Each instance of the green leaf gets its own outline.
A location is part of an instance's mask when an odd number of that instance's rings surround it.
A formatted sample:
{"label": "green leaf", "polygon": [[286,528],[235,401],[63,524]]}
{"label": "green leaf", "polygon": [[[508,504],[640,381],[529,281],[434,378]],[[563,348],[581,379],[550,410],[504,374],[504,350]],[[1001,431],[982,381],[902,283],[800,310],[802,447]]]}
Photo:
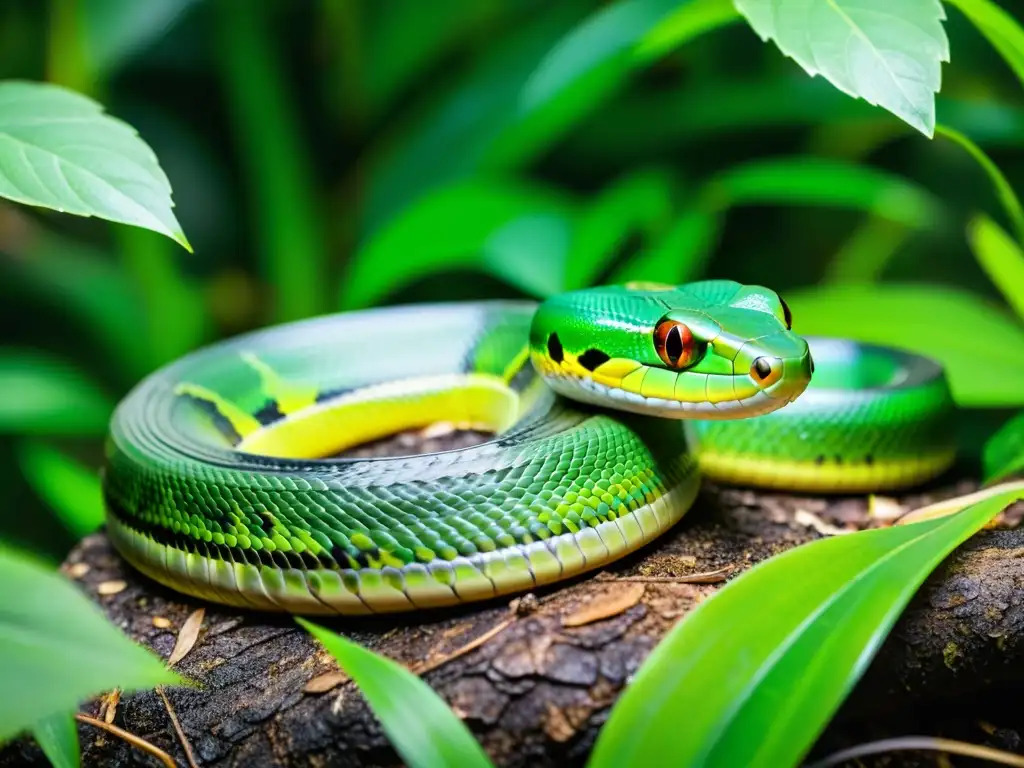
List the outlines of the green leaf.
{"label": "green leaf", "polygon": [[313,170],[299,127],[299,117],[285,76],[286,70],[276,49],[278,44],[271,5],[240,0],[218,0],[212,4],[217,40],[216,50],[224,86],[224,98],[231,120],[234,140],[238,145],[251,202],[256,245],[261,257],[262,276],[272,285],[274,302],[271,319],[278,323],[320,314],[328,304],[325,277],[329,259]]}
{"label": "green leaf", "polygon": [[79,741],[76,722],[72,713],[58,713],[43,718],[31,728],[31,733],[51,764],[55,768],[77,768],[81,765]]}
{"label": "green leaf", "polygon": [[[807,126],[829,126],[831,137],[840,126],[856,136],[858,131],[876,132],[888,127],[894,138],[903,136],[902,126],[863,101],[850,99],[821,78],[774,77],[767,79],[752,74],[743,80],[701,79],[699,83],[653,89],[630,89],[609,103],[600,107],[561,149],[573,162],[601,169],[606,163],[615,169],[628,162],[646,162],[650,158],[661,158],[682,144],[704,139],[758,135],[766,128],[794,129]],[[940,95],[936,100],[939,121],[971,135],[978,144],[1018,147],[1024,139],[1024,109],[987,98],[955,99]],[[636,140],[637,126],[643,126],[643,142]]]}
{"label": "green leaf", "polygon": [[8,348],[0,348],[0,390],[5,394],[0,400],[0,434],[18,433],[76,435],[99,435],[106,430],[113,404],[88,377],[63,361],[37,352]]}
{"label": "green leaf", "polygon": [[76,709],[82,700],[116,687],[126,691],[145,689],[161,684],[174,685],[185,682],[151,652],[122,634],[87,597],[63,577],[29,556],[0,544],[0,582],[4,589],[3,609],[0,613],[0,680],[4,680],[4,689],[18,694],[0,697],[0,742],[15,736],[46,718]]}
{"label": "green leaf", "polygon": [[1001,481],[1024,471],[1024,410],[1005,423],[985,444],[982,455],[984,483],[988,485]]}
{"label": "green leaf", "polygon": [[997,288],[1002,292],[1009,305],[1024,319],[1024,295],[1021,290],[1024,285],[1024,250],[997,224],[985,214],[978,214],[969,222],[967,230],[968,241],[979,263]]}
{"label": "green leaf", "polygon": [[527,14],[526,22],[489,42],[484,53],[473,60],[462,74],[456,73],[455,81],[422,109],[390,139],[379,157],[372,158],[360,231],[361,236],[374,232],[412,203],[431,191],[471,176],[488,150],[516,120],[520,93],[525,83],[547,51],[583,17],[592,5],[584,0],[564,0],[556,4],[548,4],[544,13]]}
{"label": "green leaf", "polygon": [[874,282],[880,278],[886,267],[908,238],[911,233],[904,225],[871,214],[846,241],[828,264],[822,282],[839,283]]}
{"label": "green leaf", "polygon": [[935,120],[934,94],[941,88],[941,62],[949,62],[949,45],[942,23],[946,15],[939,0],[893,3],[888,0],[832,0],[810,4],[803,0],[735,0],[736,6],[763,41],[773,39],[782,52],[793,59],[811,76],[820,74],[840,90],[852,96],[883,107],[929,137],[933,135]]}
{"label": "green leaf", "polygon": [[1011,14],[989,0],[947,0],[953,5],[957,7],[978,29],[1003,58],[1024,85],[1024,30]]}
{"label": "green leaf", "polygon": [[993,186],[997,196],[1003,206],[1015,229],[1019,240],[1024,243],[1024,210],[1012,187],[998,167],[979,147],[964,134],[952,128],[940,124],[936,128],[937,133],[952,140],[966,150],[982,168],[988,176]]}
{"label": "green leaf", "polygon": [[786,203],[850,208],[864,211],[886,219],[919,229],[929,228],[941,218],[942,206],[940,201],[920,187],[901,177],[862,165],[806,156],[796,156],[752,161],[725,171],[711,182],[703,194],[720,208],[744,204],[771,204]]}
{"label": "green leaf", "polygon": [[0,82],[0,195],[18,202],[88,217],[93,216],[150,229],[173,238],[188,250],[192,250],[172,212],[171,187],[152,150],[129,125],[104,114],[100,105],[88,98],[55,85],[17,81]]}
{"label": "green leaf", "polygon": [[105,515],[99,476],[97,471],[85,467],[59,450],[35,439],[21,442],[18,448],[18,458],[22,473],[38,494],[57,514],[63,524],[74,536],[81,538],[95,531],[102,525]]}
{"label": "green leaf", "polygon": [[907,349],[932,357],[944,365],[954,397],[960,405],[968,407],[1015,407],[1024,404],[1024,380],[1016,370],[1018,360],[1024,360],[1024,328],[1012,315],[968,292],[958,289],[918,283],[825,286],[787,293],[785,298],[793,313],[794,330],[800,334],[834,336]]}
{"label": "green leaf", "polygon": [[[677,624],[652,652],[614,708],[595,745],[588,768],[657,764],[669,753],[676,764],[694,767],[797,766],[866,668],[915,591],[948,554],[1015,499],[1024,498],[1024,490],[1000,494],[948,517],[818,540],[766,560],[732,582]],[[686,720],[686,738],[679,738],[679,722]]]}
{"label": "green leaf", "polygon": [[389,293],[422,277],[457,268],[475,268],[503,280],[533,296],[545,296],[560,290],[575,214],[575,205],[558,193],[536,186],[500,180],[469,180],[439,189],[413,204],[376,233],[355,253],[342,288],[341,305],[347,309],[369,306],[385,298]]}
{"label": "green leaf", "polygon": [[639,62],[651,61],[668,53],[704,33],[737,21],[741,18],[731,0],[691,0],[684,2],[675,1],[673,11],[659,19],[658,23],[652,26],[638,43],[634,52]]}
{"label": "green leaf", "polygon": [[463,723],[425,681],[400,665],[304,619],[296,618],[297,622],[318,639],[335,658],[341,667],[357,684],[399,755],[413,768],[484,767],[492,765],[486,754]]}
{"label": "green leaf", "polygon": [[696,206],[682,215],[661,239],[629,260],[611,274],[606,282],[610,284],[619,284],[630,281],[645,281],[675,283],[682,283],[699,277],[716,243],[721,225],[721,217]]}
{"label": "green leaf", "polygon": [[637,233],[649,238],[654,237],[666,228],[671,221],[673,213],[673,180],[670,174],[658,169],[644,169],[619,179],[608,185],[580,215],[565,268],[565,289],[572,290],[591,285],[600,277],[608,266],[616,251],[631,234]]}
{"label": "green leaf", "polygon": [[620,0],[596,11],[556,43],[531,74],[519,95],[518,108],[509,125],[495,140],[484,155],[481,168],[506,170],[521,166],[538,155],[602,102],[618,91],[633,71],[648,64],[661,53],[739,17],[726,0]]}

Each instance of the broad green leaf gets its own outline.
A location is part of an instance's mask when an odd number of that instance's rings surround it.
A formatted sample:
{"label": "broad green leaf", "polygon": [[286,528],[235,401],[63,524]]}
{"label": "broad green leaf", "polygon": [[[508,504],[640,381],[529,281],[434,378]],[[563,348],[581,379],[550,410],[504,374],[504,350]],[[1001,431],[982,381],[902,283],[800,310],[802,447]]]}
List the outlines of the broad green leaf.
{"label": "broad green leaf", "polygon": [[0,697],[0,743],[32,727],[44,719],[76,709],[83,700],[115,687],[128,691],[146,689],[160,684],[173,685],[185,682],[151,652],[122,634],[87,597],[62,576],[29,556],[0,544],[0,582],[4,589],[3,609],[0,613],[0,677],[6,690],[18,694]]}
{"label": "broad green leaf", "polygon": [[355,681],[399,755],[413,768],[464,768],[487,767],[492,765],[486,754],[463,723],[439,696],[419,677],[395,662],[374,653],[334,633],[301,618],[296,618],[297,622],[318,639],[335,658],[344,672]]}
{"label": "broad green leaf", "polygon": [[0,195],[18,202],[82,216],[93,216],[150,229],[170,237],[186,248],[192,250],[172,212],[171,187],[151,149],[129,125],[103,113],[101,106],[90,99],[55,85],[17,81],[0,82]]}
{"label": "broad green leaf", "polygon": [[25,440],[18,447],[18,457],[21,470],[26,479],[40,497],[52,508],[66,528],[76,537],[81,538],[97,530],[104,520],[104,510],[99,473],[84,466],[61,451],[42,442],[34,440]]}
{"label": "broad green leaf", "polygon": [[982,168],[988,176],[998,197],[1013,225],[1019,240],[1024,243],[1024,209],[1009,182],[995,163],[972,141],[964,134],[952,128],[941,124],[936,127],[936,133],[952,140],[966,150]]}
{"label": "broad green leaf", "polygon": [[0,400],[0,434],[16,433],[66,435],[98,435],[104,432],[114,405],[91,379],[62,360],[37,352],[20,349],[0,348],[0,390],[5,394]]}
{"label": "broad green leaf", "polygon": [[612,273],[606,282],[612,284],[619,284],[630,281],[648,281],[668,283],[682,283],[699,277],[715,245],[721,226],[721,217],[712,212],[696,207],[684,213],[660,239],[628,260]]}
{"label": "broad green leaf", "polygon": [[1019,473],[1024,473],[1024,410],[1005,423],[986,443],[983,450],[982,458],[984,482],[988,485],[1002,480]]}
{"label": "broad green leaf", "polygon": [[85,37],[84,46],[96,76],[106,78],[118,70],[128,60],[171,30],[192,6],[196,5],[200,0],[148,0],[141,2],[134,0],[81,0],[79,5]]}
{"label": "broad green leaf", "polygon": [[[981,502],[953,515],[932,520],[818,540],[766,560],[732,582],[678,623],[651,653],[614,707],[596,742],[589,768],[659,764],[668,753],[676,764],[694,767],[797,766],[867,667],[900,614],[922,583],[947,555],[1014,500],[1024,497],[1019,489]],[[686,720],[685,738],[680,738],[679,723]]]}
{"label": "broad green leaf", "polygon": [[972,22],[1004,59],[1024,85],[1024,29],[1016,19],[1009,12],[990,0],[947,0],[961,11]]}
{"label": "broad green leaf", "polygon": [[385,298],[389,293],[422,277],[457,268],[477,268],[535,296],[545,296],[562,289],[564,265],[576,210],[571,202],[552,190],[504,180],[470,180],[444,187],[419,200],[377,232],[355,253],[342,287],[341,304],[346,309],[369,306]]}
{"label": "broad green leaf", "polygon": [[633,234],[639,234],[649,239],[657,235],[670,224],[673,213],[673,180],[667,172],[655,169],[643,169],[611,183],[580,214],[565,270],[565,290],[572,290],[591,285],[602,275],[615,255],[617,249]]}
{"label": "broad green leaf", "polygon": [[32,727],[31,734],[38,744],[54,768],[77,768],[81,765],[79,741],[76,722],[71,712],[63,713],[58,712],[44,718]]}
{"label": "broad green leaf", "polygon": [[941,217],[942,203],[922,188],[899,176],[861,165],[806,156],[796,156],[752,161],[723,172],[710,183],[704,193],[707,200],[721,208],[742,204],[800,204],[852,208],[915,228],[928,228]]}
{"label": "broad green leaf", "polygon": [[934,95],[941,86],[941,62],[949,61],[949,45],[942,23],[945,13],[940,0],[918,0],[914,2],[894,3],[887,0],[829,0],[825,2],[802,0],[735,0],[736,6],[763,41],[772,39],[783,53],[792,58],[811,76],[820,74],[844,93],[883,107],[929,137],[933,135],[935,120]]}
{"label": "broad green leaf", "polygon": [[985,214],[978,214],[969,222],[967,231],[968,241],[979,263],[992,281],[1003,294],[1009,305],[1024,319],[1024,250],[997,224]]}
{"label": "broad green leaf", "polygon": [[800,334],[834,336],[907,349],[932,357],[944,365],[954,397],[960,405],[968,407],[1012,407],[1024,405],[1024,380],[1016,370],[1018,360],[1024,360],[1024,327],[1009,313],[963,290],[919,283],[890,284],[836,285],[786,293],[785,298],[793,313],[794,330]]}

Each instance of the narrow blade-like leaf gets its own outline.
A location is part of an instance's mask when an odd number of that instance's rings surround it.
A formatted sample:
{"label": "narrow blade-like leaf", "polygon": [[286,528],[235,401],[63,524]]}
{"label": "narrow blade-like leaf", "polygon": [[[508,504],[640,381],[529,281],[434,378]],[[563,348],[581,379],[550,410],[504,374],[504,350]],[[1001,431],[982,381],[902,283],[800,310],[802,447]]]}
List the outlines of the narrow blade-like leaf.
{"label": "narrow blade-like leaf", "polygon": [[695,207],[682,214],[663,236],[612,272],[606,282],[613,284],[635,281],[682,283],[699,277],[716,243],[722,218],[715,213]]}
{"label": "narrow blade-like leaf", "polygon": [[438,695],[419,677],[400,665],[304,619],[296,618],[297,622],[318,639],[336,659],[344,672],[355,681],[400,756],[413,768],[481,768],[491,766],[490,760],[464,724]]}
{"label": "narrow blade-like leaf", "polygon": [[804,156],[796,156],[752,161],[723,172],[708,187],[705,193],[711,202],[722,208],[740,204],[784,203],[849,208],[862,211],[918,229],[930,227],[941,217],[942,205],[935,197],[909,180],[877,169],[840,161]]}
{"label": "narrow blade-like leaf", "polygon": [[93,216],[142,227],[164,234],[192,250],[172,212],[171,187],[152,150],[129,125],[105,114],[99,104],[81,95],[52,84],[9,81],[0,83],[0,196],[19,202],[88,217]]}
{"label": "narrow blade-like leaf", "polygon": [[736,6],[763,40],[772,39],[783,53],[792,58],[812,76],[821,74],[841,91],[886,109],[929,137],[933,135],[935,120],[934,94],[939,91],[941,82],[941,62],[949,62],[949,43],[942,23],[945,13],[940,0],[894,3],[884,0],[735,0]]}
{"label": "narrow blade-like leaf", "polygon": [[914,524],[867,531],[812,542],[765,561],[734,581],[680,622],[653,651],[615,707],[596,744],[589,767],[657,764],[669,753],[675,763],[694,768],[797,765],[860,677],[914,592],[949,553],[1014,500],[1024,497],[1019,489],[976,504],[955,515]]}
{"label": "narrow blade-like leaf", "polygon": [[160,684],[172,685],[184,682],[155,655],[122,634],[91,601],[62,576],[24,554],[0,545],[0,581],[5,592],[0,613],[0,677],[6,690],[18,693],[0,698],[0,742],[31,728],[45,718],[74,710],[82,700],[115,687],[128,691],[148,688]]}
{"label": "narrow blade-like leaf", "polygon": [[953,5],[957,7],[978,29],[1003,58],[1024,86],[1024,28],[1009,12],[990,0],[947,0]]}
{"label": "narrow blade-like leaf", "polygon": [[632,235],[638,235],[648,240],[659,235],[671,223],[673,203],[673,178],[661,170],[643,169],[615,181],[606,187],[580,215],[565,269],[565,289],[570,290],[594,284],[613,260],[617,252]]}
{"label": "narrow blade-like leaf", "polygon": [[76,722],[71,712],[54,714],[46,717],[32,727],[31,734],[34,738],[54,768],[78,768],[80,764],[80,747]]}
{"label": "narrow blade-like leaf", "polygon": [[1024,296],[1021,292],[1024,285],[1024,250],[997,224],[985,214],[977,214],[968,225],[967,233],[968,241],[979,263],[992,281],[1000,290],[1011,307],[1024,319]]}
{"label": "narrow blade-like leaf", "polygon": [[1024,412],[1020,412],[1004,424],[985,444],[982,455],[983,473],[986,486],[1018,474],[1024,474]]}
{"label": "narrow blade-like leaf", "polygon": [[64,434],[68,435],[99,434],[104,432],[114,406],[112,401],[85,375],[62,360],[38,352],[9,348],[0,350],[0,390],[5,394],[0,400],[0,433]]}
{"label": "narrow blade-like leaf", "polygon": [[565,262],[576,214],[574,204],[555,191],[510,181],[471,180],[442,188],[411,205],[368,240],[354,256],[342,288],[341,306],[351,308],[369,306],[385,298],[389,293],[420,278],[446,270],[472,267],[499,278],[535,297],[546,296],[561,289]]}
{"label": "narrow blade-like leaf", "polygon": [[42,442],[30,440],[20,443],[18,454],[20,466],[26,479],[40,497],[52,508],[66,528],[76,537],[81,538],[95,531],[103,524],[104,512],[100,480],[97,472],[82,465],[61,451]]}
{"label": "narrow blade-like leaf", "polygon": [[965,407],[1012,407],[1024,405],[1024,379],[1019,374],[1017,361],[1024,360],[1024,328],[1013,315],[963,290],[927,284],[864,284],[820,287],[787,293],[785,297],[793,313],[794,330],[802,334],[832,336],[903,348],[930,356],[944,365],[955,400]]}
{"label": "narrow blade-like leaf", "polygon": [[937,125],[936,132],[940,135],[947,137],[961,146],[978,163],[988,176],[996,194],[1014,227],[1019,241],[1024,242],[1024,210],[1019,199],[1003,173],[984,151],[963,133],[944,125]]}

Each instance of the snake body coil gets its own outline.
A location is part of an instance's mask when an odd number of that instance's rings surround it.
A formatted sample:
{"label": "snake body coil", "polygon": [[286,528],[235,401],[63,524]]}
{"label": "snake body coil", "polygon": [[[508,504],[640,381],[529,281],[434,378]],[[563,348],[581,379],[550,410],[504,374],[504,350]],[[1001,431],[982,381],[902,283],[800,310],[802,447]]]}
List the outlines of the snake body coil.
{"label": "snake body coil", "polygon": [[[694,503],[702,473],[718,480],[794,490],[863,491],[907,486],[935,476],[952,463],[955,449],[947,426],[951,400],[941,367],[916,355],[839,340],[801,338],[792,332],[788,309],[774,291],[727,281],[705,281],[682,286],[630,285],[566,293],[542,303],[494,302],[403,307],[335,315],[254,332],[198,351],[149,376],[124,399],[112,419],[103,482],[110,539],[129,562],[155,580],[182,592],[228,605],[311,614],[363,614],[424,609],[484,599],[570,578],[639,548],[672,527]],[[494,438],[476,446],[431,454],[362,459],[336,456],[360,443],[439,422],[494,432]]]}

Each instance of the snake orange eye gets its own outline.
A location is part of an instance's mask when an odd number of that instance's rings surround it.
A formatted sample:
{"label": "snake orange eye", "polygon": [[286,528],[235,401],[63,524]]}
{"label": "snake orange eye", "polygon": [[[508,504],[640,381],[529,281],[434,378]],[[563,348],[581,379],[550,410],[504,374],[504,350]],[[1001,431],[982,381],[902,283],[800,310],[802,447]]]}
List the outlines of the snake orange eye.
{"label": "snake orange eye", "polygon": [[788,331],[792,329],[792,317],[791,310],[783,299],[779,296],[781,305],[783,310],[784,316],[784,321]]}
{"label": "snake orange eye", "polygon": [[695,339],[691,330],[685,324],[672,320],[664,320],[656,326],[654,337],[655,348],[659,356],[668,367],[675,369],[685,369],[698,360],[701,344]]}

